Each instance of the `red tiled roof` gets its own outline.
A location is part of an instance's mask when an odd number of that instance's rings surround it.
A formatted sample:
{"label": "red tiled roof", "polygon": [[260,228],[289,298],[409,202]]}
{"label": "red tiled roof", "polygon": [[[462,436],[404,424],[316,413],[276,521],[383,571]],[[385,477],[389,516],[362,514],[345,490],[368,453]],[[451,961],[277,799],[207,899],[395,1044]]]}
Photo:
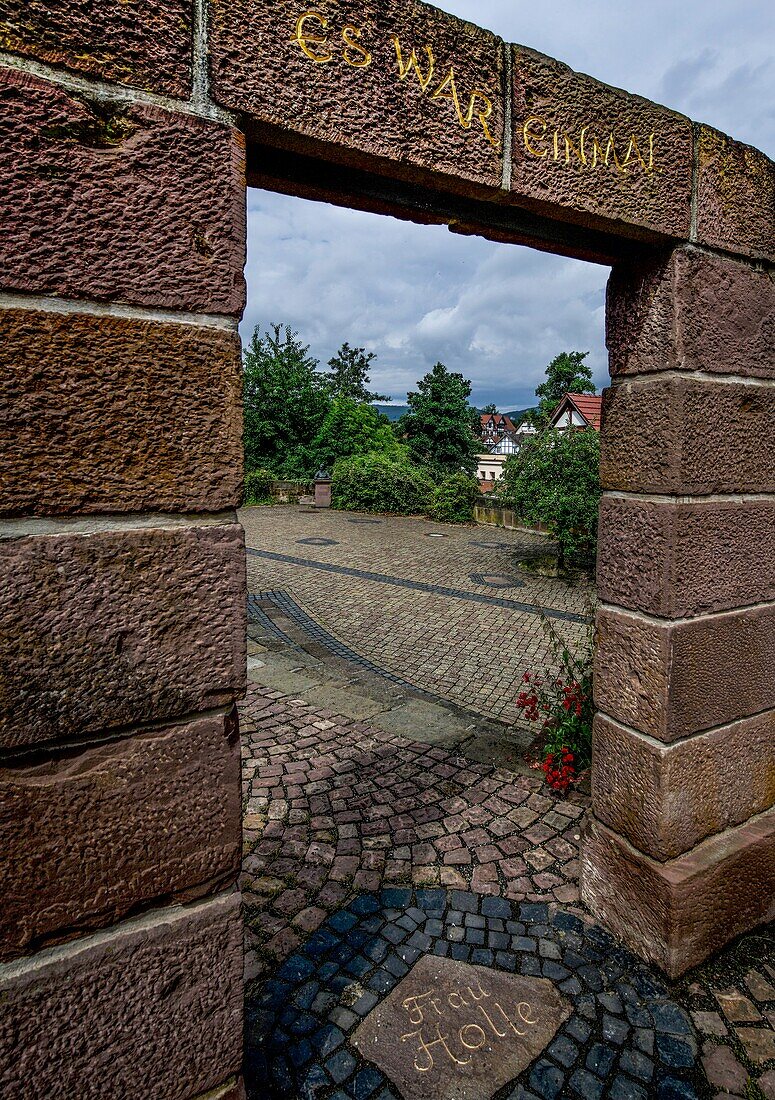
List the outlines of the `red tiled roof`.
{"label": "red tiled roof", "polygon": [[493,414],[481,414],[480,418],[482,429],[489,428],[511,432],[515,430],[515,426],[510,417],[504,414],[497,413]]}
{"label": "red tiled roof", "polygon": [[598,431],[600,430],[601,418],[602,396],[573,393],[566,393],[552,416],[553,422],[566,404],[572,404],[577,411],[591,427]]}

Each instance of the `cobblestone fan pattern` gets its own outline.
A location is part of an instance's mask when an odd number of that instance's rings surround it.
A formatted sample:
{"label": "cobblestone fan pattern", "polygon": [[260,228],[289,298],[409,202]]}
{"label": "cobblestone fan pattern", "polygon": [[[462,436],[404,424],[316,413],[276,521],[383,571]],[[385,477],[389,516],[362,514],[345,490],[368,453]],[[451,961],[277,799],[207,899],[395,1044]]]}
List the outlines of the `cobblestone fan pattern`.
{"label": "cobblestone fan pattern", "polygon": [[242,885],[248,916],[248,976],[253,977],[291,951],[355,890],[375,890],[384,885],[442,886],[520,900],[578,905],[578,844],[586,797],[573,792],[566,801],[548,794],[537,777],[523,776],[466,760],[445,749],[415,742],[370,726],[315,710],[308,704],[252,684],[242,708],[244,822],[245,844]]}
{"label": "cobblestone fan pattern", "polygon": [[[524,671],[551,668],[550,649],[537,610],[546,608],[559,635],[572,644],[582,643],[593,592],[555,579],[520,573],[517,562],[546,552],[546,538],[527,532],[435,524],[423,519],[384,516],[378,522],[353,522],[369,519],[338,512],[290,506],[245,509],[240,513],[248,545],[262,556],[248,555],[248,585],[251,593],[282,588],[319,624],[358,653],[419,688],[471,710],[508,723],[516,722],[515,700]],[[332,544],[311,546],[300,539],[332,539]],[[447,536],[441,540],[424,537],[440,530]],[[505,588],[510,576],[517,587]],[[330,572],[331,565],[344,571]]]}
{"label": "cobblestone fan pattern", "polygon": [[623,1100],[729,1097],[775,1100],[775,941],[769,928],[742,938],[718,958],[670,987],[593,926],[578,901],[578,844],[586,799],[577,792],[561,801],[536,779],[468,761],[451,751],[398,737],[253,684],[241,707],[245,848],[242,883],[246,922],[249,1079],[283,1097],[390,1100],[398,1094],[346,1041],[361,1020],[424,951],[552,979],[572,999],[575,1011],[538,1061],[498,1096],[510,1100],[601,1097]]}
{"label": "cobblestone fan pattern", "polygon": [[362,1019],[388,994],[424,952],[553,981],[572,1005],[572,1014],[539,1057],[497,1095],[512,1100],[565,1097],[598,1100],[605,1096],[617,1100],[692,1100],[698,1096],[695,1085],[697,1048],[691,1021],[664,984],[602,930],[561,909],[552,913],[547,903],[516,903],[501,897],[483,897],[466,890],[389,888],[361,893],[331,915],[277,971],[248,1006],[246,1076],[253,1100],[266,1096],[367,1100],[397,1100],[398,1094],[375,1066],[363,1060],[348,1039]]}

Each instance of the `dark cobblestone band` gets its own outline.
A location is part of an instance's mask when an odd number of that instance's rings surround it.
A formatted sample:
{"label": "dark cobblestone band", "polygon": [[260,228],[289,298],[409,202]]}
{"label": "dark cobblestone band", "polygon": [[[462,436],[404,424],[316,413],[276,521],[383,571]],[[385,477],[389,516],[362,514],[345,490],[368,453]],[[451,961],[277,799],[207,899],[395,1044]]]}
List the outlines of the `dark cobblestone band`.
{"label": "dark cobblestone band", "polygon": [[584,623],[588,621],[585,616],[548,607],[542,607],[532,604],[426,583],[319,561],[250,548],[247,548],[247,554],[252,556],[356,578],[376,582],[485,605],[494,606],[538,615],[542,610],[547,617],[575,623]]}
{"label": "dark cobblestone band", "polygon": [[538,903],[520,903],[459,890],[389,888],[357,896],[347,907],[332,914],[250,999],[247,1012],[247,1076],[252,1100],[268,1096],[316,1100],[397,1100],[397,1094],[381,1072],[363,1059],[348,1040],[358,1024],[388,994],[422,955],[428,953],[507,971],[550,979],[571,1003],[573,1012],[538,1060],[497,1094],[500,1100],[603,1100],[697,1100],[695,1069],[697,1050],[692,1024],[684,1010],[670,997],[664,982],[600,928],[585,923],[572,914]]}

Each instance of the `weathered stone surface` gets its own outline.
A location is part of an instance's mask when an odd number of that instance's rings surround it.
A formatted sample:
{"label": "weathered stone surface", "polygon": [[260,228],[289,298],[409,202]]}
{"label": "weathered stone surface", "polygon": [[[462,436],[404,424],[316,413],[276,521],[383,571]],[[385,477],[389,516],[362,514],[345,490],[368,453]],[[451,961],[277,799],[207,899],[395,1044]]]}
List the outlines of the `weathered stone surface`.
{"label": "weathered stone surface", "polygon": [[668,370],[691,370],[767,378],[775,377],[775,360],[771,351],[775,342],[775,277],[772,272],[688,246],[664,256],[614,266],[607,287],[607,341],[611,376]]}
{"label": "weathered stone surface", "polygon": [[153,1100],[182,1100],[214,1088],[239,1070],[242,1052],[242,929],[237,892],[183,908],[170,906],[108,930],[0,967],[0,995],[4,1007],[0,1027],[0,1093],[23,1100],[44,1095],[53,1099],[114,1100],[141,1096]]}
{"label": "weathered stone surface", "polygon": [[687,494],[775,492],[775,466],[770,459],[775,450],[775,388],[754,383],[725,383],[673,377],[648,381],[618,383],[604,392],[600,471],[602,487],[613,490]]}
{"label": "weathered stone surface", "polygon": [[648,230],[671,237],[688,237],[692,170],[692,129],[688,119],[646,100],[601,83],[533,50],[516,45],[513,49],[513,125],[511,194],[529,200],[547,214],[557,214],[604,228],[614,223],[620,231]]}
{"label": "weathered stone surface", "polygon": [[[375,159],[391,161],[391,174],[415,175],[419,171],[445,174],[451,186],[500,187],[503,127],[501,42],[494,35],[415,0],[386,3],[381,0],[335,2],[324,0],[298,25],[306,10],[289,0],[267,4],[257,0],[211,0],[210,31],[212,94],[219,104],[246,112],[250,125],[261,124],[283,129],[273,137],[309,150],[322,143],[326,157],[373,165]],[[417,68],[409,67],[413,50]]]}
{"label": "weathered stone surface", "polygon": [[242,493],[241,398],[240,343],[237,334],[213,328],[28,310],[9,310],[0,314],[0,358],[6,369],[0,371],[0,515],[109,511],[217,511],[238,505]]}
{"label": "weathered stone surface", "polygon": [[665,617],[685,617],[749,605],[775,599],[775,503],[766,500],[697,502],[690,504],[671,503],[605,495],[601,502],[597,565],[598,592],[602,601]]}
{"label": "weathered stone surface", "polygon": [[227,704],[245,690],[246,583],[243,533],[237,524],[192,528],[152,529],[16,538],[0,543],[0,567],[5,598],[0,607],[0,747],[11,748],[35,745],[145,721],[156,721]]}
{"label": "weathered stone surface", "polygon": [[64,0],[0,0],[0,49],[103,79],[169,95],[187,97],[191,86],[192,8],[191,0],[173,0],[162,3],[157,0],[135,0],[131,5],[115,0],[84,0],[76,5]]}
{"label": "weathered stone surface", "polygon": [[407,1100],[426,1100],[430,1095],[441,1100],[487,1100],[501,1087],[518,1075],[548,1044],[563,1021],[571,1014],[571,1007],[550,981],[542,978],[526,977],[425,954],[385,1000],[375,1007],[355,1031],[352,1041],[364,1057],[382,1069]]}
{"label": "weathered stone surface", "polygon": [[595,697],[598,707],[613,718],[668,743],[682,737],[775,708],[775,608],[771,605],[672,624],[609,609],[598,610],[595,661]]}
{"label": "weathered stone surface", "polygon": [[737,825],[772,807],[775,802],[775,710],[665,747],[624,728],[598,713],[595,720],[595,751],[593,775],[593,803],[596,817],[655,860],[665,861],[686,852],[707,837]]}
{"label": "weathered stone surface", "polygon": [[643,854],[594,818],[582,843],[582,898],[597,916],[640,954],[675,977],[700,962],[737,935],[775,917],[775,810],[734,829],[708,839],[686,855],[662,864]]}
{"label": "weathered stone surface", "polygon": [[203,718],[178,726],[149,731],[28,766],[0,768],[0,825],[3,834],[2,909],[0,916],[0,958],[7,959],[83,929],[104,926],[157,899],[184,901],[207,894],[237,878],[241,851],[239,738],[236,714]]}
{"label": "weathered stone surface", "polygon": [[775,256],[775,164],[757,149],[733,140],[727,135],[703,125],[699,130],[698,147],[697,219],[697,235],[700,242],[735,253],[772,260]]}
{"label": "weathered stone surface", "polygon": [[244,138],[223,125],[146,106],[119,106],[93,102],[19,71],[3,70],[0,76],[0,105],[5,123],[0,149],[0,169],[5,179],[5,216],[0,223],[0,248],[4,256],[2,282],[6,289],[66,297],[124,301],[154,307],[239,315],[244,303],[245,215]]}

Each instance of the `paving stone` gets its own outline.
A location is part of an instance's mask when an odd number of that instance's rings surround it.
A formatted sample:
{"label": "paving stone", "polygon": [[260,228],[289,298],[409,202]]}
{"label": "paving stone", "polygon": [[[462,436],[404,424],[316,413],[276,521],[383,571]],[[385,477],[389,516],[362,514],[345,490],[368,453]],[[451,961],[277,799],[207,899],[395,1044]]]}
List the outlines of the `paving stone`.
{"label": "paving stone", "polygon": [[604,1089],[604,1082],[595,1076],[588,1070],[582,1068],[574,1071],[570,1078],[569,1083],[575,1094],[585,1100],[601,1100]]}
{"label": "paving stone", "polygon": [[616,1058],[616,1050],[607,1045],[599,1043],[594,1043],[587,1054],[585,1064],[588,1069],[593,1072],[599,1077],[603,1078],[608,1076],[612,1069]]}
{"label": "paving stone", "polygon": [[745,1095],[748,1073],[740,1063],[730,1047],[723,1044],[706,1046],[702,1059],[702,1066],[709,1083],[716,1088],[731,1093]]}
{"label": "paving stone", "polygon": [[768,1028],[739,1027],[736,1031],[737,1037],[743,1045],[747,1055],[751,1062],[760,1064],[775,1059],[775,1030]]}
{"label": "paving stone", "polygon": [[632,1079],[622,1075],[616,1077],[611,1084],[608,1095],[611,1100],[648,1100],[648,1095],[647,1091],[643,1086]]}

